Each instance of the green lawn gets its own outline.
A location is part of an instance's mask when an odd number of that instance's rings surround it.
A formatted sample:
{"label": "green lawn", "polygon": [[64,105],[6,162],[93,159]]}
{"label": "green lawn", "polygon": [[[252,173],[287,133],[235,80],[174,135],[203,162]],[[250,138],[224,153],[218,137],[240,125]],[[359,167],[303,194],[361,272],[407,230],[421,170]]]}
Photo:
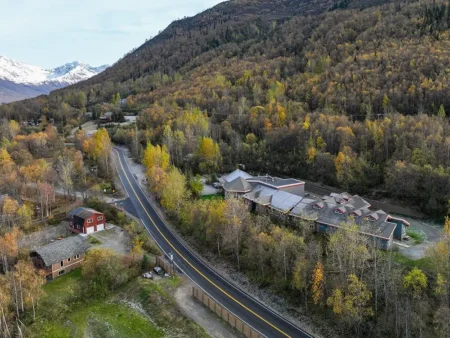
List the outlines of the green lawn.
{"label": "green lawn", "polygon": [[211,195],[202,195],[201,198],[203,200],[214,200],[212,199],[223,200],[224,198],[224,196],[222,195],[213,194]]}
{"label": "green lawn", "polygon": [[89,336],[96,337],[115,337],[119,338],[124,337],[164,337],[163,330],[157,328],[147,317],[128,306],[124,304],[101,302],[97,302],[80,309],[69,315],[69,319],[74,325],[76,329],[73,336],[82,338],[86,336],[86,332]]}
{"label": "green lawn", "polygon": [[172,296],[180,283],[180,279],[163,279],[156,281],[145,280],[141,278],[133,280],[105,300],[79,301],[73,301],[73,295],[80,291],[81,270],[77,269],[43,286],[46,296],[44,296],[41,303],[45,310],[38,312],[38,318],[29,328],[28,337],[64,338],[75,337],[85,338],[110,337],[116,338],[138,337],[159,337],[172,336],[195,337],[203,338],[207,336],[203,329],[185,317],[177,308]]}
{"label": "green lawn", "polygon": [[65,303],[78,289],[79,282],[81,278],[81,268],[72,271],[46,284],[42,287],[46,294],[46,296],[44,296],[44,300],[52,300]]}
{"label": "green lawn", "polygon": [[402,255],[401,253],[397,252],[393,252],[394,261],[398,264],[408,269],[412,269],[412,268],[416,267],[423,270],[430,270],[432,266],[432,262],[430,258],[426,257],[416,260],[409,259],[409,258]]}

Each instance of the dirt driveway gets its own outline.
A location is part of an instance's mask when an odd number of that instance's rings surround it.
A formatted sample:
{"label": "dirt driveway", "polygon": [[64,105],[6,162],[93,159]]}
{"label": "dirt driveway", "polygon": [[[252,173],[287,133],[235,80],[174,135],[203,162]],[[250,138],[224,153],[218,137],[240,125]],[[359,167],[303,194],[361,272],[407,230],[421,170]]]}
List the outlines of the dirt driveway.
{"label": "dirt driveway", "polygon": [[125,255],[129,253],[132,247],[131,240],[127,232],[122,230],[121,228],[111,224],[106,224],[106,230],[94,233],[90,235],[101,242],[100,244],[93,244],[91,248],[107,248],[112,250],[119,254]]}

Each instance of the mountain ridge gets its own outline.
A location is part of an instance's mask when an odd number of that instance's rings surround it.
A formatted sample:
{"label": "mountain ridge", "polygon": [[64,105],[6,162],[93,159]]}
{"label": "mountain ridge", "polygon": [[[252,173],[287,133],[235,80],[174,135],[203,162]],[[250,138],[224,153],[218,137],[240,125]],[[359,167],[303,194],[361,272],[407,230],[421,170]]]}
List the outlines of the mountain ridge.
{"label": "mountain ridge", "polygon": [[82,62],[74,61],[52,69],[46,69],[4,57],[0,55],[0,103],[6,103],[18,100],[35,97],[44,94],[48,94],[53,90],[65,87],[87,79],[98,74],[109,66],[103,65],[96,68]]}

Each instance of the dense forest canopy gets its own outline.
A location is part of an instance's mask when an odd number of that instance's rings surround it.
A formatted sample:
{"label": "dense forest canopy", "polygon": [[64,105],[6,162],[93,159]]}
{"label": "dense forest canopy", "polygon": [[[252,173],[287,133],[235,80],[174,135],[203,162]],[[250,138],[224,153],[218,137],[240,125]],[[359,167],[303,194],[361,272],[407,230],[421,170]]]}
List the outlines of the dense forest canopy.
{"label": "dense forest canopy", "polygon": [[[227,1],[196,16],[176,21],[156,37],[131,52],[103,73],[87,81],[36,99],[0,106],[1,117],[22,121],[46,115],[67,131],[83,122],[84,112],[92,111],[97,115],[106,110],[120,111],[125,110],[139,113],[138,143],[164,143],[164,126],[185,134],[193,131],[178,127],[177,122],[188,112],[199,111],[206,114],[210,126],[206,134],[193,132],[191,138],[210,136],[219,146],[222,159],[219,169],[228,170],[243,162],[251,171],[305,178],[340,187],[355,193],[394,198],[419,207],[425,212],[440,216],[446,215],[450,193],[450,130],[446,112],[450,111],[449,93],[450,52],[449,39],[450,12],[446,1],[267,1]],[[176,156],[181,167],[197,171],[185,157],[197,148],[183,145]],[[131,142],[130,136],[120,135],[115,141]],[[116,98],[127,98],[123,105]]]}

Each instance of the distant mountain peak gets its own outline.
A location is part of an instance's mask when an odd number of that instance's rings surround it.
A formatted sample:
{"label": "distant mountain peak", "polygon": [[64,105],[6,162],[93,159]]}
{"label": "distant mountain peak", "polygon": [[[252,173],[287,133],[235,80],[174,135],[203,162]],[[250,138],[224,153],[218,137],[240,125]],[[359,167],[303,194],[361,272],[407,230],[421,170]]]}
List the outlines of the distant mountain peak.
{"label": "distant mountain peak", "polygon": [[[37,66],[29,65],[19,61],[16,61],[0,55],[0,82],[5,83],[9,83],[8,88],[9,90],[13,85],[20,98],[31,98],[29,89],[32,88],[34,93],[47,94],[52,90],[64,87],[91,78],[104,70],[109,66],[105,65],[97,67],[93,67],[88,64],[77,61],[70,62],[53,69],[45,69]],[[20,88],[26,86],[27,89],[23,91],[23,96],[20,96],[21,92]],[[10,101],[3,97],[0,103]],[[0,95],[2,90],[0,85]],[[15,100],[15,97],[10,99]]]}
{"label": "distant mountain peak", "polygon": [[22,84],[35,85],[47,84],[50,82],[56,82],[61,84],[68,85],[87,79],[97,74],[107,68],[107,66],[93,67],[85,63],[74,61],[53,69],[47,69],[27,64],[0,56],[0,80],[4,80]]}

